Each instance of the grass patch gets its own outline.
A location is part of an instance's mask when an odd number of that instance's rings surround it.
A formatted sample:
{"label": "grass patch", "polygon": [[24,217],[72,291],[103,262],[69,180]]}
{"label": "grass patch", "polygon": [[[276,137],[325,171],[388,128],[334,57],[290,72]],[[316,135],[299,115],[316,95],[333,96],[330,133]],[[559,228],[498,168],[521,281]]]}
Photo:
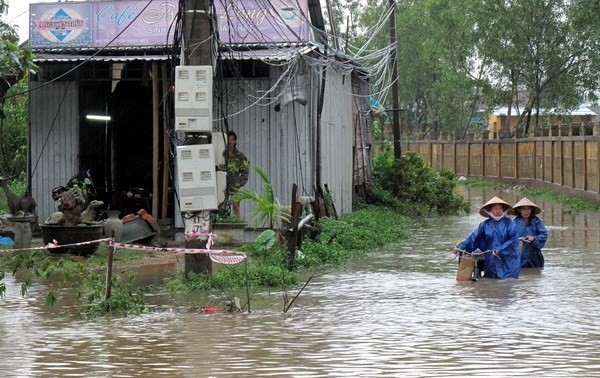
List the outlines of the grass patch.
{"label": "grass patch", "polygon": [[467,178],[466,180],[461,180],[459,181],[459,185],[467,187],[478,188],[492,188],[494,187],[506,185],[506,183],[503,183],[495,181],[487,180],[483,180],[471,178]]}
{"label": "grass patch", "polygon": [[[574,196],[560,193],[551,189],[546,188],[532,189],[519,190],[524,196],[531,197],[538,197],[548,201],[558,203],[572,211],[600,212],[600,204],[596,202],[579,198]],[[462,186],[478,188],[491,188],[500,186],[504,187],[510,184],[500,182],[477,179],[470,178],[458,182]]]}
{"label": "grass patch", "polygon": [[600,212],[600,204],[592,201],[582,199],[569,195],[559,193],[550,189],[527,189],[522,191],[525,196],[536,196],[548,201],[559,203],[571,210],[579,212]]}

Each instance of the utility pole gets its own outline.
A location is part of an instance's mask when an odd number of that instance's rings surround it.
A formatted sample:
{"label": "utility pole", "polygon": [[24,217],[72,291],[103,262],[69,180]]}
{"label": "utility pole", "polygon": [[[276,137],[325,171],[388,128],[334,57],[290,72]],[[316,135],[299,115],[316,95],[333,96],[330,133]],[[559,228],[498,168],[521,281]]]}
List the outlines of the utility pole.
{"label": "utility pole", "polygon": [[394,158],[401,158],[401,148],[400,141],[401,135],[400,131],[399,108],[399,93],[398,79],[397,56],[396,24],[395,15],[395,0],[389,0],[389,4],[391,9],[390,20],[390,45],[393,47],[390,58],[392,67],[392,98],[393,102],[392,117],[392,121],[394,144]]}
{"label": "utility pole", "polygon": [[210,10],[210,0],[185,0],[184,28],[184,41],[185,45],[184,54],[184,65],[212,65],[211,42],[211,32],[210,27],[211,23]]}
{"label": "utility pole", "polygon": [[[185,11],[183,19],[183,32],[184,58],[180,65],[191,66],[211,66],[213,62],[212,55],[212,43],[210,5],[210,0],[185,0]],[[186,276],[188,272],[200,273],[212,273],[212,263],[208,254],[185,254],[184,264],[184,269]],[[185,247],[190,248],[202,249],[206,248],[208,240],[200,238],[195,240],[186,240]],[[190,224],[201,223],[206,226],[206,222],[200,222],[201,216],[203,212],[193,212],[193,218],[184,217],[184,221],[187,229]],[[195,139],[190,137],[195,135],[186,133],[186,139]],[[208,226],[201,231],[210,231],[210,226]],[[212,89],[209,92],[212,97]]]}

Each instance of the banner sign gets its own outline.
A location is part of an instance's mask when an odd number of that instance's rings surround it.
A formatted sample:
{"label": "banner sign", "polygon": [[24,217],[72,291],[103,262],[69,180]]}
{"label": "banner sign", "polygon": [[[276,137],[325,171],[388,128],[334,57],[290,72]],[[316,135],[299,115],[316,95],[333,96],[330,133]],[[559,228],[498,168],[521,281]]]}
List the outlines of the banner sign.
{"label": "banner sign", "polygon": [[149,46],[166,46],[172,44],[172,37],[175,27],[174,23],[178,9],[178,0],[145,0],[139,1],[87,2],[38,3],[30,5],[30,48],[81,48],[122,47]]}
{"label": "banner sign", "polygon": [[308,38],[308,29],[309,21],[307,0],[214,0],[218,30],[218,35],[220,43],[232,44],[257,43],[261,44],[270,43],[291,43],[306,42]]}

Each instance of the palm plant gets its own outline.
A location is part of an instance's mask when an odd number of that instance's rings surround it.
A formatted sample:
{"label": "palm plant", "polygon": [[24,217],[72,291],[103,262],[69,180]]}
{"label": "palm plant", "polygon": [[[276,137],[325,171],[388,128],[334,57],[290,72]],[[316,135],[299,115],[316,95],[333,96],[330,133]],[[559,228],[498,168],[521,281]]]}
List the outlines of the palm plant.
{"label": "palm plant", "polygon": [[260,194],[253,190],[241,189],[237,190],[233,197],[233,201],[252,200],[256,205],[250,214],[250,221],[256,221],[259,225],[268,222],[269,228],[273,229],[275,223],[279,220],[289,223],[291,211],[290,206],[285,206],[279,203],[278,199],[275,197],[272,186],[268,177],[263,169],[258,166],[253,166],[254,169],[262,179],[263,183],[263,193]]}

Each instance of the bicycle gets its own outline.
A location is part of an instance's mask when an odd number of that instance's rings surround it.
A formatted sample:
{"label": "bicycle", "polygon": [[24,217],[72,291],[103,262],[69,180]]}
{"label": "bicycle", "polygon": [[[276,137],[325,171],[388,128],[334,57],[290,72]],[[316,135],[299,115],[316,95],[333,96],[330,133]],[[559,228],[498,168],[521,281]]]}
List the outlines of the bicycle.
{"label": "bicycle", "polygon": [[459,258],[458,269],[456,279],[458,281],[477,281],[482,275],[482,268],[480,262],[483,262],[486,254],[493,253],[493,250],[479,251],[468,252],[463,250],[458,251],[453,253]]}

